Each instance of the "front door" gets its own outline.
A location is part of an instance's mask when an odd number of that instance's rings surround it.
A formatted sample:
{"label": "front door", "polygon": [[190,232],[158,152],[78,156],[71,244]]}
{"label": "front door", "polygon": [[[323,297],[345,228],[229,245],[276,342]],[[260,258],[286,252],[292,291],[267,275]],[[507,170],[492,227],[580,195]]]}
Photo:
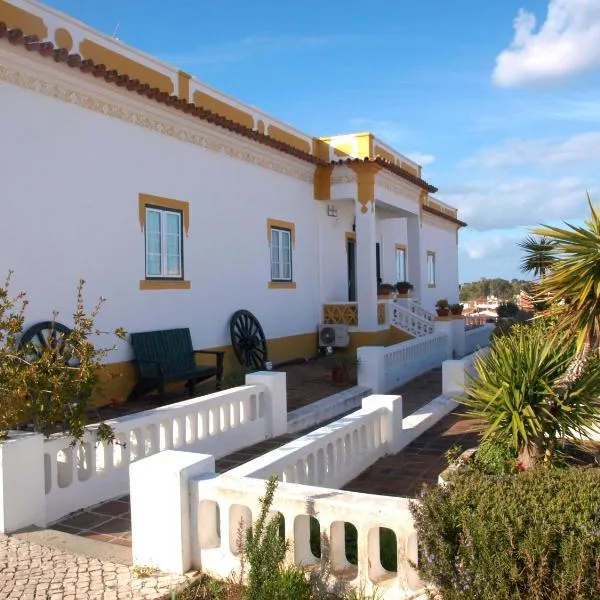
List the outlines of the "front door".
{"label": "front door", "polygon": [[356,302],[356,243],[355,239],[347,238],[347,254],[348,290],[348,302]]}

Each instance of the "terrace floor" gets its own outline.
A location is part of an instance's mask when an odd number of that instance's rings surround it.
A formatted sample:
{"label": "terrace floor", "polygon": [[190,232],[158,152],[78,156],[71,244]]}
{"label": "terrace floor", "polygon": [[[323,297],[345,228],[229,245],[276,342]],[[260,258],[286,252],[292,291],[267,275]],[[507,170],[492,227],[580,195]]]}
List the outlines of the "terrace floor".
{"label": "terrace floor", "polygon": [[[392,457],[390,465],[381,460],[345,488],[372,493],[390,494],[405,496],[417,489],[423,481],[437,480],[437,476],[444,468],[443,454],[449,445],[435,441],[435,437],[443,436],[447,429],[459,427],[452,419],[448,424],[444,421],[434,427],[437,436],[422,435],[412,446],[427,436],[428,441],[422,448],[423,452],[416,459],[411,456],[418,453],[414,449],[405,456],[401,453]],[[124,497],[73,513],[54,525],[53,529],[99,541],[131,547],[131,524],[129,496]],[[390,393],[404,395],[403,410],[405,417],[441,394],[441,368],[428,372]],[[244,463],[306,434],[308,430],[267,440],[224,457],[216,461],[216,472],[221,473]],[[301,376],[303,369],[290,368],[292,376],[288,380],[288,395],[289,391],[289,380]],[[403,463],[408,459],[413,469],[403,470]],[[395,473],[394,469],[399,473],[399,477],[389,477]],[[333,394],[341,389],[333,386]],[[319,376],[317,371],[313,381],[317,381]],[[318,427],[310,428],[313,430],[326,424],[322,422]]]}
{"label": "terrace floor", "polygon": [[[336,385],[331,382],[331,364],[324,358],[316,358],[302,363],[275,368],[286,373],[287,393],[287,413],[337,393],[355,385]],[[105,420],[115,418],[187,399],[187,391],[183,387],[183,381],[180,388],[166,393],[164,398],[160,398],[157,394],[153,393],[119,405],[108,405],[92,411],[89,416],[91,421],[96,421],[99,417]],[[195,395],[200,396],[216,392],[214,379],[196,385]]]}

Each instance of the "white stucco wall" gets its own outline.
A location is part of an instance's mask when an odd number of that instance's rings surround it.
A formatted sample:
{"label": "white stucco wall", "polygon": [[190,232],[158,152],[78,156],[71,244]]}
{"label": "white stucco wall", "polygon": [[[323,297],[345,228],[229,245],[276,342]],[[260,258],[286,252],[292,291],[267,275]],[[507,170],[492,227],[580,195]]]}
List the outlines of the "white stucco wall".
{"label": "white stucco wall", "polygon": [[[458,302],[458,251],[456,233],[456,226],[438,217],[424,214],[422,221],[422,249],[423,263],[421,301],[424,308],[433,311],[435,303],[438,299],[447,298],[450,303]],[[427,280],[427,251],[435,251],[436,273],[436,284],[434,288],[429,288]]]}
{"label": "white stucco wall", "polygon": [[[180,326],[190,326],[196,347],[216,346],[229,343],[228,318],[241,307],[255,312],[269,339],[314,331],[320,319],[317,212],[323,205],[313,200],[313,184],[192,144],[11,84],[0,82],[0,126],[5,142],[0,145],[0,160],[3,176],[3,217],[0,221],[0,275],[13,268],[15,292],[23,288],[29,294],[28,324],[51,318],[53,309],[60,311],[59,319],[69,325],[74,306],[77,279],[86,279],[86,298],[90,304],[100,295],[108,298],[98,322],[104,330],[123,325],[129,332]],[[140,291],[139,282],[144,278],[144,236],[138,219],[138,194],[146,193],[190,202],[190,234],[184,241],[185,279],[191,280],[192,290]],[[54,68],[65,87],[89,86],[87,91],[118,102],[120,98],[167,118],[179,119],[183,126],[224,136],[232,135],[169,109],[94,80],[52,65],[51,61],[35,57],[30,63],[51,79]],[[297,289],[268,289],[270,268],[267,217],[294,222],[297,234],[292,266]],[[272,159],[289,163],[289,169],[311,172],[312,166],[241,139],[250,150],[274,155]],[[110,360],[129,358],[129,350],[125,343]],[[11,50],[0,49],[0,65],[13,59]]]}

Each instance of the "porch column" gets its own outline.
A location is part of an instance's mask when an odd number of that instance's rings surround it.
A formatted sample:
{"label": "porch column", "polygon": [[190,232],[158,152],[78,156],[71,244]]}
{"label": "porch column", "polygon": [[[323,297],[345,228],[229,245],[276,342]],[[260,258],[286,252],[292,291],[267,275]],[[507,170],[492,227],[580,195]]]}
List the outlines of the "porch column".
{"label": "porch column", "polygon": [[358,200],[355,204],[356,234],[356,294],[358,306],[358,326],[360,330],[369,332],[378,330],[377,307],[376,244],[377,240],[376,229],[375,209],[374,202],[362,203]]}
{"label": "porch column", "polygon": [[424,268],[423,254],[421,240],[421,227],[419,217],[415,215],[407,218],[407,263],[408,281],[413,284],[415,293],[422,302],[423,296],[422,281],[425,286],[427,284],[423,274]]}

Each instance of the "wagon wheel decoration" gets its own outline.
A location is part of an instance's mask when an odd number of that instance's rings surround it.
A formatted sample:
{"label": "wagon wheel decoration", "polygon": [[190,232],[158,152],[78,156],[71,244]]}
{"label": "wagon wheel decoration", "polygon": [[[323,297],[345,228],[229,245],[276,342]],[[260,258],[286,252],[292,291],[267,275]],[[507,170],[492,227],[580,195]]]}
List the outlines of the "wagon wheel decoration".
{"label": "wagon wheel decoration", "polygon": [[239,362],[248,370],[256,370],[263,369],[268,359],[266,339],[262,328],[259,322],[253,314],[246,310],[238,310],[232,316],[230,320],[230,333],[234,352]]}
{"label": "wagon wheel decoration", "polygon": [[79,361],[71,355],[67,342],[67,338],[71,333],[71,329],[58,322],[47,321],[45,322],[40,322],[30,327],[22,336],[19,342],[19,348],[31,350],[28,358],[31,360],[39,359],[47,348],[48,349],[55,351],[57,355],[62,357],[65,363],[69,366],[75,367],[79,365]]}

